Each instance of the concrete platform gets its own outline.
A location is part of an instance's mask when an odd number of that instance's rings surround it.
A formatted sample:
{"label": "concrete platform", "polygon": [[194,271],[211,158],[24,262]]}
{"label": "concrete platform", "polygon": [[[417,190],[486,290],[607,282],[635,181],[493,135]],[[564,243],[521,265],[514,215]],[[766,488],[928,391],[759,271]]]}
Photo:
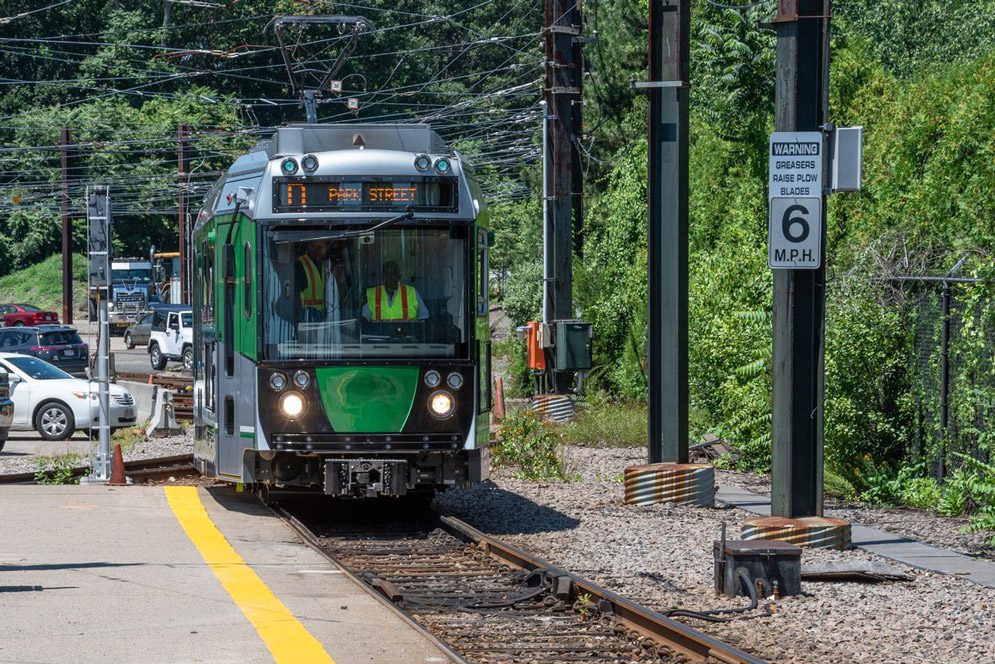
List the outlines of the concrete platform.
{"label": "concrete platform", "polygon": [[[851,527],[851,538],[852,546],[913,567],[961,577],[989,588],[995,588],[995,563],[975,558],[929,545],[901,535],[854,523]],[[719,501],[760,515],[771,516],[770,497],[737,487],[727,487],[718,489],[715,497]]]}
{"label": "concrete platform", "polygon": [[[0,539],[0,662],[231,662],[302,661],[277,655],[248,616],[258,609],[248,586],[242,588],[242,609],[235,602],[230,584],[223,586],[224,566],[209,566],[174,512],[163,487],[43,486],[13,486],[0,489],[3,535]],[[443,651],[306,545],[282,522],[260,506],[227,490],[186,489],[195,501],[198,497],[212,522],[246,565],[227,565],[259,579],[290,613],[286,626],[310,634],[333,661],[340,663],[450,662]]]}

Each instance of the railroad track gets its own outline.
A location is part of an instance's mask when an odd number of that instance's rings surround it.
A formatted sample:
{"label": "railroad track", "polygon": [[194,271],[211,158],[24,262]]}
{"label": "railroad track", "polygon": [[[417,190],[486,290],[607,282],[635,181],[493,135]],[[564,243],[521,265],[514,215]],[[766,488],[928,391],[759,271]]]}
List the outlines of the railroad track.
{"label": "railroad track", "polygon": [[[186,454],[158,458],[129,461],[125,462],[125,475],[137,483],[153,480],[165,479],[169,477],[184,476],[195,474],[196,470],[193,465],[193,454]],[[0,475],[0,484],[37,484],[36,472]],[[90,470],[90,466],[79,466],[72,469],[72,476],[77,479],[88,474]]]}
{"label": "railroad track", "polygon": [[296,513],[278,507],[278,512],[311,544],[357,580],[370,586],[423,630],[444,643],[458,661],[488,664],[494,662],[712,662],[757,664],[764,661],[630,601],[513,546],[501,542],[452,517],[440,516],[400,523],[333,524],[326,518],[290,506]]}
{"label": "railroad track", "polygon": [[117,379],[158,385],[170,391],[173,396],[173,404],[174,416],[179,420],[193,420],[193,410],[192,377],[185,375],[168,375],[118,371]]}

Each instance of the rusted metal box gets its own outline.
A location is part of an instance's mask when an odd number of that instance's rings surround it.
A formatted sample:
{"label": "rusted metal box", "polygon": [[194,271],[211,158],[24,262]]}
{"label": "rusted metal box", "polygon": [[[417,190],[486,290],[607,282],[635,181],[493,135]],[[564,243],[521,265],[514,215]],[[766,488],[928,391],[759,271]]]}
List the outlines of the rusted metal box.
{"label": "rusted metal box", "polygon": [[713,542],[715,588],[719,592],[732,597],[748,594],[737,574],[737,570],[741,568],[745,570],[754,584],[758,579],[762,580],[764,597],[772,595],[775,581],[782,596],[799,594],[801,590],[800,566],[801,562],[801,548],[786,542],[771,540],[727,540],[723,543],[719,541]]}

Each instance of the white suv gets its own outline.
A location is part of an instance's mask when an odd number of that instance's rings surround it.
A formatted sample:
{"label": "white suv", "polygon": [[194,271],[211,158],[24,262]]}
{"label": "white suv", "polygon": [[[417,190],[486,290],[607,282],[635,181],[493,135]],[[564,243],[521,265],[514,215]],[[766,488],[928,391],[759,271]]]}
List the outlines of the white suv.
{"label": "white suv", "polygon": [[182,305],[154,306],[154,314],[152,322],[148,350],[152,368],[159,371],[165,368],[168,360],[181,361],[184,370],[191,371],[193,366],[193,340],[192,309]]}

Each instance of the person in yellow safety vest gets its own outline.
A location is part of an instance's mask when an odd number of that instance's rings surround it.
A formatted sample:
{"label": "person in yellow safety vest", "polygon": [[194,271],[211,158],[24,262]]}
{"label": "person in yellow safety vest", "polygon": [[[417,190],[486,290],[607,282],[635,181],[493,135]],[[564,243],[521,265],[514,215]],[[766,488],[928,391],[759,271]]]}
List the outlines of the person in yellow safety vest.
{"label": "person in yellow safety vest", "polygon": [[362,313],[365,318],[372,321],[424,320],[429,318],[429,311],[415,288],[407,284],[399,283],[400,271],[396,262],[388,261],[383,265],[383,284],[366,290],[366,302],[363,307]]}
{"label": "person in yellow safety vest", "polygon": [[298,286],[298,320],[302,322],[318,322],[324,320],[326,309],[325,292],[326,276],[325,259],[327,252],[327,243],[319,241],[312,244],[310,248],[297,259],[295,268],[296,282]]}

